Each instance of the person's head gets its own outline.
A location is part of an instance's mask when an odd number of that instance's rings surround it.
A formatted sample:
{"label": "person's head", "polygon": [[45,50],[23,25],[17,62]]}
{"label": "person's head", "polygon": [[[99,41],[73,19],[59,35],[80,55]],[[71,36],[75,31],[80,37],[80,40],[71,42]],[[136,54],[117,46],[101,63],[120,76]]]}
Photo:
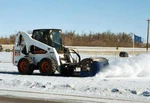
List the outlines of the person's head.
{"label": "person's head", "polygon": [[46,41],[48,38],[46,34],[43,34],[43,37]]}

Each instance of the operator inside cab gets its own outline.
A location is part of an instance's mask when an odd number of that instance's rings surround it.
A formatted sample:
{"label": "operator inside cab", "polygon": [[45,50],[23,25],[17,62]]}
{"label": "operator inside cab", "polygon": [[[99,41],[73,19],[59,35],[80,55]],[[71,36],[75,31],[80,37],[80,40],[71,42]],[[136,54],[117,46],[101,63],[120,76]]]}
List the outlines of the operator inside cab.
{"label": "operator inside cab", "polygon": [[52,42],[51,37],[50,39],[46,33],[44,33],[43,36],[42,40],[43,39],[42,41],[43,43],[48,45],[51,46],[52,46]]}
{"label": "operator inside cab", "polygon": [[53,47],[58,51],[62,51],[63,50],[61,37],[60,36],[60,31],[62,30],[58,29],[35,29],[37,30],[33,30],[33,34],[32,37],[37,40],[52,47]]}

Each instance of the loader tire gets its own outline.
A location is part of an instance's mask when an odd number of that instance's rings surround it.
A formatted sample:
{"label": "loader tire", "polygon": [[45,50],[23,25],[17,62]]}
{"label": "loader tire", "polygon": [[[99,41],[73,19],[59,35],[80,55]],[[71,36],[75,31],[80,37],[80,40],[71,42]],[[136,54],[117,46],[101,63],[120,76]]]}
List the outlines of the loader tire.
{"label": "loader tire", "polygon": [[51,58],[45,58],[41,60],[39,65],[40,73],[43,75],[51,75],[55,73],[57,66],[55,60]]}
{"label": "loader tire", "polygon": [[34,64],[32,59],[28,57],[24,57],[20,59],[18,63],[18,70],[20,74],[29,75],[31,75],[33,73],[34,69]]}

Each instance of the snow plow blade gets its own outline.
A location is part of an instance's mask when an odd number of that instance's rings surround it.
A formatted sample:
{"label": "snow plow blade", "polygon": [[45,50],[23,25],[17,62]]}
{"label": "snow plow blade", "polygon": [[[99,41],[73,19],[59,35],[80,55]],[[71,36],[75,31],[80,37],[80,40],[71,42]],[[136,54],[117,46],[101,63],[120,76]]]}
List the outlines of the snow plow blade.
{"label": "snow plow blade", "polygon": [[109,60],[103,57],[98,57],[96,58],[87,58],[83,59],[80,63],[81,71],[79,74],[79,76],[83,77],[87,77],[92,76],[90,77],[94,76],[101,71],[101,69],[109,65],[108,61]]}

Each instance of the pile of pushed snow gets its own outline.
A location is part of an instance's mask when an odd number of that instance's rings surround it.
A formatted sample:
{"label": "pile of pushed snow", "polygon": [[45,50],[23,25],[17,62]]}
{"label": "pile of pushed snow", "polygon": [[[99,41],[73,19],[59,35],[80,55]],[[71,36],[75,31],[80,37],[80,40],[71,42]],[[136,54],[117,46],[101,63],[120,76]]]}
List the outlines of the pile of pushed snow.
{"label": "pile of pushed snow", "polygon": [[102,69],[100,73],[96,75],[98,76],[96,77],[150,77],[150,61],[149,63],[150,58],[150,54],[140,54],[142,55],[133,56],[135,57],[123,58],[119,58],[119,57],[113,60],[108,67]]}

